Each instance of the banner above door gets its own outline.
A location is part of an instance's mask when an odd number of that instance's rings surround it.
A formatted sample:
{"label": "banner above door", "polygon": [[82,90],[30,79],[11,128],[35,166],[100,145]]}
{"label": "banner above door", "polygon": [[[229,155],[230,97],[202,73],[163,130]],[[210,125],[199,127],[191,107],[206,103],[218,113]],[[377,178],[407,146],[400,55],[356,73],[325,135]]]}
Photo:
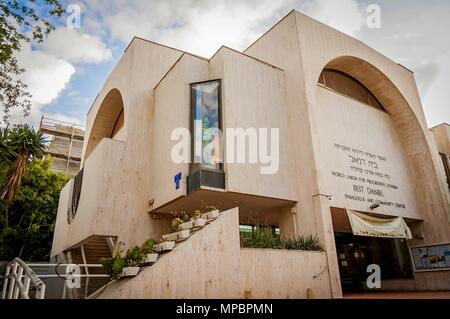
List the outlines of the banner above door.
{"label": "banner above door", "polygon": [[359,236],[377,237],[386,238],[399,238],[412,239],[411,231],[402,217],[399,217],[387,219],[383,219],[374,217],[360,213],[347,209],[346,211],[350,222],[353,234]]}

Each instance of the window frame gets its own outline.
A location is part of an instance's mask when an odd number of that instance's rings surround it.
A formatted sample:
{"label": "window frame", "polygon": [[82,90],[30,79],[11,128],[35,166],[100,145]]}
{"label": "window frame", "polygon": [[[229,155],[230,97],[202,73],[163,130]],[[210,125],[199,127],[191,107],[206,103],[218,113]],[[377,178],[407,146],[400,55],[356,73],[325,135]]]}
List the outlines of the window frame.
{"label": "window frame", "polygon": [[450,159],[446,154],[442,153],[439,153],[440,156],[444,167],[444,171],[446,176],[446,180],[448,187],[449,193],[450,191],[450,166],[449,161],[450,163]]}
{"label": "window frame", "polygon": [[[214,79],[189,83],[189,101],[190,105],[189,120],[190,121],[189,126],[191,138],[191,145],[190,149],[191,153],[190,158],[191,162],[189,168],[190,174],[194,173],[199,170],[207,170],[217,172],[223,172],[224,168],[223,161],[219,163],[219,169],[214,169],[207,167],[203,167],[201,163],[194,163],[194,141],[195,137],[194,130],[194,122],[195,108],[196,106],[195,101],[195,97],[192,93],[193,89],[193,86],[201,84],[209,83],[214,82],[218,82],[218,119],[219,129],[222,133],[223,127],[222,104],[222,79],[218,78]],[[221,145],[223,150],[224,145]]]}
{"label": "window frame", "polygon": [[[325,88],[331,91],[351,99],[358,102],[375,109],[389,114],[383,105],[372,91],[366,86],[358,80],[346,73],[335,69],[324,68],[320,73],[319,78],[317,82],[318,86]],[[358,84],[366,90],[370,96],[372,96],[375,101],[380,105],[380,108],[360,100],[352,96],[339,91],[331,87],[326,85],[326,77],[324,76],[324,72],[331,72],[339,74],[353,81]],[[323,79],[323,83],[319,82]]]}

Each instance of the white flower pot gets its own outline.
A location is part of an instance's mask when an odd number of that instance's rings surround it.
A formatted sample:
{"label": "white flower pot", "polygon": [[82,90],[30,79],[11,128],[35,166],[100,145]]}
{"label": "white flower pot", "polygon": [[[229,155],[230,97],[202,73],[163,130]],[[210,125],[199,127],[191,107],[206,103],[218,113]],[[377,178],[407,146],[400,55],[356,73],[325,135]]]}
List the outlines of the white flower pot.
{"label": "white flower pot", "polygon": [[196,219],[194,221],[194,227],[201,227],[205,226],[206,222],[206,219],[200,218]]}
{"label": "white flower pot", "polygon": [[190,235],[190,230],[188,229],[189,230],[184,230],[177,232],[177,239],[182,240],[187,239]]}
{"label": "white flower pot", "polygon": [[168,251],[172,250],[175,246],[175,242],[173,241],[166,241],[155,245],[154,248],[155,251],[158,252]]}
{"label": "white flower pot", "polygon": [[168,234],[162,236],[163,239],[167,241],[171,241],[182,240],[187,239],[190,235],[190,230],[188,229],[186,230],[184,230]]}
{"label": "white flower pot", "polygon": [[173,232],[175,233],[166,234],[162,236],[162,240],[163,239],[166,241],[174,241],[178,239],[178,232]]}
{"label": "white flower pot", "polygon": [[126,277],[135,276],[137,275],[140,269],[140,267],[124,267],[122,271],[122,277]]}
{"label": "white flower pot", "polygon": [[180,231],[185,230],[186,230],[190,229],[194,227],[194,221],[191,220],[191,221],[186,222],[180,225],[179,228]]}
{"label": "white flower pot", "polygon": [[218,211],[220,210],[215,210],[213,211],[207,212],[206,215],[207,213],[207,218],[210,219],[214,219],[218,217],[220,212]]}
{"label": "white flower pot", "polygon": [[147,254],[144,258],[144,263],[155,263],[158,257],[158,254],[156,253],[150,253],[152,254]]}

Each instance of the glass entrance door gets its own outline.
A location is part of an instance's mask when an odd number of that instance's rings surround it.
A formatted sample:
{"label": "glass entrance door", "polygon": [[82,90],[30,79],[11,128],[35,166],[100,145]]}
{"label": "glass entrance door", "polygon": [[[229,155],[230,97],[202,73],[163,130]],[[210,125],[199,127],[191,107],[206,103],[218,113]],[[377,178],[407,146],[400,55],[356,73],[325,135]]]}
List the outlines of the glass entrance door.
{"label": "glass entrance door", "polygon": [[405,240],[401,239],[378,238],[372,237],[355,236],[350,233],[335,233],[336,247],[342,287],[344,292],[351,292],[367,290],[366,282],[367,278],[370,273],[367,273],[367,267],[371,264],[376,264],[380,266],[381,270],[381,278],[383,287],[383,280],[396,279],[408,279],[412,278],[412,273],[408,251]]}

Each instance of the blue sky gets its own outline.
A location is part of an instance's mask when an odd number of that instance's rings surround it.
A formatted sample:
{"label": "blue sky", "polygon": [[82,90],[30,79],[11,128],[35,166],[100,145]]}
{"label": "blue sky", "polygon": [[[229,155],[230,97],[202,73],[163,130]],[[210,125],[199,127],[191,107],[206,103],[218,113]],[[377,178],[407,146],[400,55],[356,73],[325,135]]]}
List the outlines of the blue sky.
{"label": "blue sky", "polygon": [[[72,4],[79,6],[81,13],[80,28],[67,29],[67,14],[60,19],[53,20],[57,28],[43,45],[30,47],[25,46],[18,58],[27,71],[24,75],[24,81],[28,83],[33,94],[33,109],[28,121],[36,124],[42,114],[59,119],[84,123],[87,112],[106,79],[120,58],[129,41],[136,35],[207,57],[211,56],[222,44],[241,50],[294,8],[359,39],[415,72],[429,127],[444,122],[450,122],[450,93],[450,43],[447,32],[450,28],[450,2],[443,0],[382,0],[378,1],[364,0],[285,0],[281,1],[263,0],[254,1],[170,0],[161,1],[151,0],[94,0],[74,1],[62,0],[64,7]],[[381,9],[381,29],[368,29],[364,24],[367,14],[366,9],[369,4],[378,4]],[[14,114],[14,121],[23,120],[20,114]]]}

